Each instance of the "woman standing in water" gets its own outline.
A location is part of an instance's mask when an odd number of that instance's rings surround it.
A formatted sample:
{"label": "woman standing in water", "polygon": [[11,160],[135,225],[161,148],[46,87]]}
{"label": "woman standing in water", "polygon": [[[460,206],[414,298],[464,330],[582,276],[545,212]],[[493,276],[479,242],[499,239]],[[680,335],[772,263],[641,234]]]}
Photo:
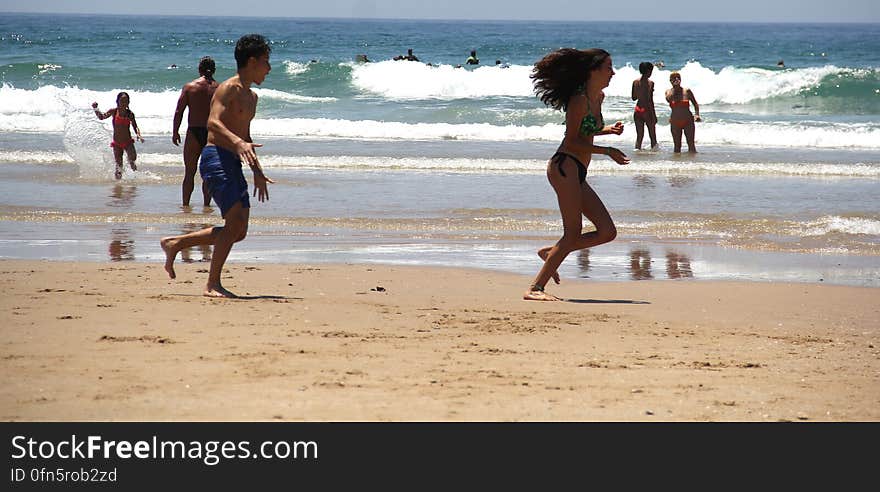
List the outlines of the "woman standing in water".
{"label": "woman standing in water", "polygon": [[[536,93],[544,104],[566,112],[566,129],[565,136],[557,151],[549,160],[547,170],[548,180],[556,193],[563,222],[563,236],[555,245],[543,248],[537,253],[545,262],[523,298],[527,300],[556,301],[561,299],[543,291],[550,277],[559,283],[558,268],[569,253],[608,242],[616,238],[616,228],[610,215],[599,197],[586,181],[587,170],[593,154],[605,154],[621,165],[630,163],[628,157],[619,149],[594,145],[594,136],[612,134],[620,135],[623,131],[623,123],[619,121],[613,125],[605,126],[601,108],[604,98],[603,89],[609,85],[614,73],[610,54],[602,49],[579,50],[570,48],[563,48],[549,54],[536,63],[531,75]],[[595,226],[595,231],[582,233],[584,215]]]}
{"label": "woman standing in water", "polygon": [[97,102],[93,102],[92,106],[98,118],[102,120],[113,116],[113,135],[110,145],[113,149],[114,157],[116,162],[115,179],[121,179],[123,167],[122,160],[123,151],[126,153],[130,167],[133,171],[137,170],[136,164],[137,154],[134,144],[135,140],[132,136],[130,127],[134,128],[136,136],[140,142],[144,142],[136,122],[134,114],[129,108],[130,98],[127,92],[120,92],[116,97],[117,107],[105,112],[99,111]]}
{"label": "woman standing in water", "polygon": [[[696,153],[695,140],[695,122],[701,121],[699,106],[691,90],[681,86],[681,76],[679,72],[671,72],[670,77],[672,88],[666,91],[665,96],[671,108],[670,127],[674,144],[674,153],[681,153],[682,132],[684,132],[687,142],[689,153]],[[692,102],[694,106],[695,113],[691,113],[689,106]]]}
{"label": "woman standing in water", "polygon": [[641,150],[645,129],[647,125],[652,150],[656,150],[658,146],[656,135],[656,128],[657,118],[653,100],[654,82],[649,79],[655,66],[649,62],[642,62],[639,66],[641,77],[633,81],[632,88],[632,100],[637,101],[633,115],[637,136],[635,146],[635,150]]}

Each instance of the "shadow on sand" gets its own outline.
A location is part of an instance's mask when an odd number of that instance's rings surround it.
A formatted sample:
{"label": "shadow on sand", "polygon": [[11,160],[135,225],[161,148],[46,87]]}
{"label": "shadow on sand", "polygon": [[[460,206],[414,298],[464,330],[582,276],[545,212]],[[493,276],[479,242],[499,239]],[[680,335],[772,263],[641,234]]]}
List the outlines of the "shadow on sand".
{"label": "shadow on sand", "polygon": [[278,300],[303,300],[306,298],[296,297],[292,297],[269,295],[239,295],[234,299],[247,300],[257,300],[261,299]]}
{"label": "shadow on sand", "polygon": [[[305,298],[299,297],[291,297],[272,295],[237,295],[239,296],[228,298],[215,298],[218,299],[241,300],[271,300],[282,301],[301,300],[305,300]],[[167,294],[167,296],[182,297],[212,298],[198,294],[177,294]]]}
{"label": "shadow on sand", "polygon": [[563,299],[564,302],[576,303],[589,304],[651,304],[650,302],[646,301],[629,300],[611,299],[606,300],[596,299]]}

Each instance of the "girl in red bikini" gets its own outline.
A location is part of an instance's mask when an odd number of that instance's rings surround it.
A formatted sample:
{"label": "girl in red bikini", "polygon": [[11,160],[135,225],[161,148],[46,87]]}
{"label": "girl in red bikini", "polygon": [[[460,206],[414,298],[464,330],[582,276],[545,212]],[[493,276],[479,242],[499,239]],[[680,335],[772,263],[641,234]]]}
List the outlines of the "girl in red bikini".
{"label": "girl in red bikini", "polygon": [[[689,153],[696,153],[695,142],[695,122],[701,121],[699,106],[691,90],[681,86],[681,76],[679,72],[671,72],[670,81],[673,87],[665,92],[665,96],[671,108],[671,115],[669,121],[674,144],[674,153],[680,153],[682,132],[684,132],[687,142]],[[691,113],[689,106],[693,102],[695,112]]]}
{"label": "girl in red bikini", "polygon": [[131,132],[130,127],[134,128],[136,136],[140,142],[144,142],[136,122],[134,113],[129,108],[130,96],[125,92],[120,92],[116,98],[117,107],[104,112],[99,111],[97,102],[93,102],[92,106],[98,118],[102,120],[113,116],[113,138],[110,144],[113,150],[116,163],[115,178],[120,180],[122,176],[122,156],[124,151],[133,172],[137,170],[136,164],[137,154]]}

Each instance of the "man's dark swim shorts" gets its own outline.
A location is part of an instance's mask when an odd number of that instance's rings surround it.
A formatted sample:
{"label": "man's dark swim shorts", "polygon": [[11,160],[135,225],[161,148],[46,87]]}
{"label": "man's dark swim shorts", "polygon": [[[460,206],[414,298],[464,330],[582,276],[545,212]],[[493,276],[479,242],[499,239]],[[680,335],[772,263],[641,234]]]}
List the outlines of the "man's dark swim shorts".
{"label": "man's dark swim shorts", "polygon": [[199,169],[201,177],[207,184],[212,197],[219,207],[224,218],[228,210],[234,206],[236,202],[241,202],[243,208],[250,208],[248,189],[248,185],[243,174],[241,161],[237,155],[227,150],[210,144],[203,149],[199,163]]}

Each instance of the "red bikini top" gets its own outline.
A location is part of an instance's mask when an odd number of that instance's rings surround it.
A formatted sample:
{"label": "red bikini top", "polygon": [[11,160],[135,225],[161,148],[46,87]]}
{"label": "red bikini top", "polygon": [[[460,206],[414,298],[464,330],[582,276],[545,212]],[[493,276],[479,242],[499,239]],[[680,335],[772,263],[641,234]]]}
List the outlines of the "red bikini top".
{"label": "red bikini top", "polygon": [[120,110],[119,112],[118,108],[114,115],[114,120],[113,118],[114,125],[128,125],[131,123],[131,119],[127,117],[123,116],[120,115]]}

